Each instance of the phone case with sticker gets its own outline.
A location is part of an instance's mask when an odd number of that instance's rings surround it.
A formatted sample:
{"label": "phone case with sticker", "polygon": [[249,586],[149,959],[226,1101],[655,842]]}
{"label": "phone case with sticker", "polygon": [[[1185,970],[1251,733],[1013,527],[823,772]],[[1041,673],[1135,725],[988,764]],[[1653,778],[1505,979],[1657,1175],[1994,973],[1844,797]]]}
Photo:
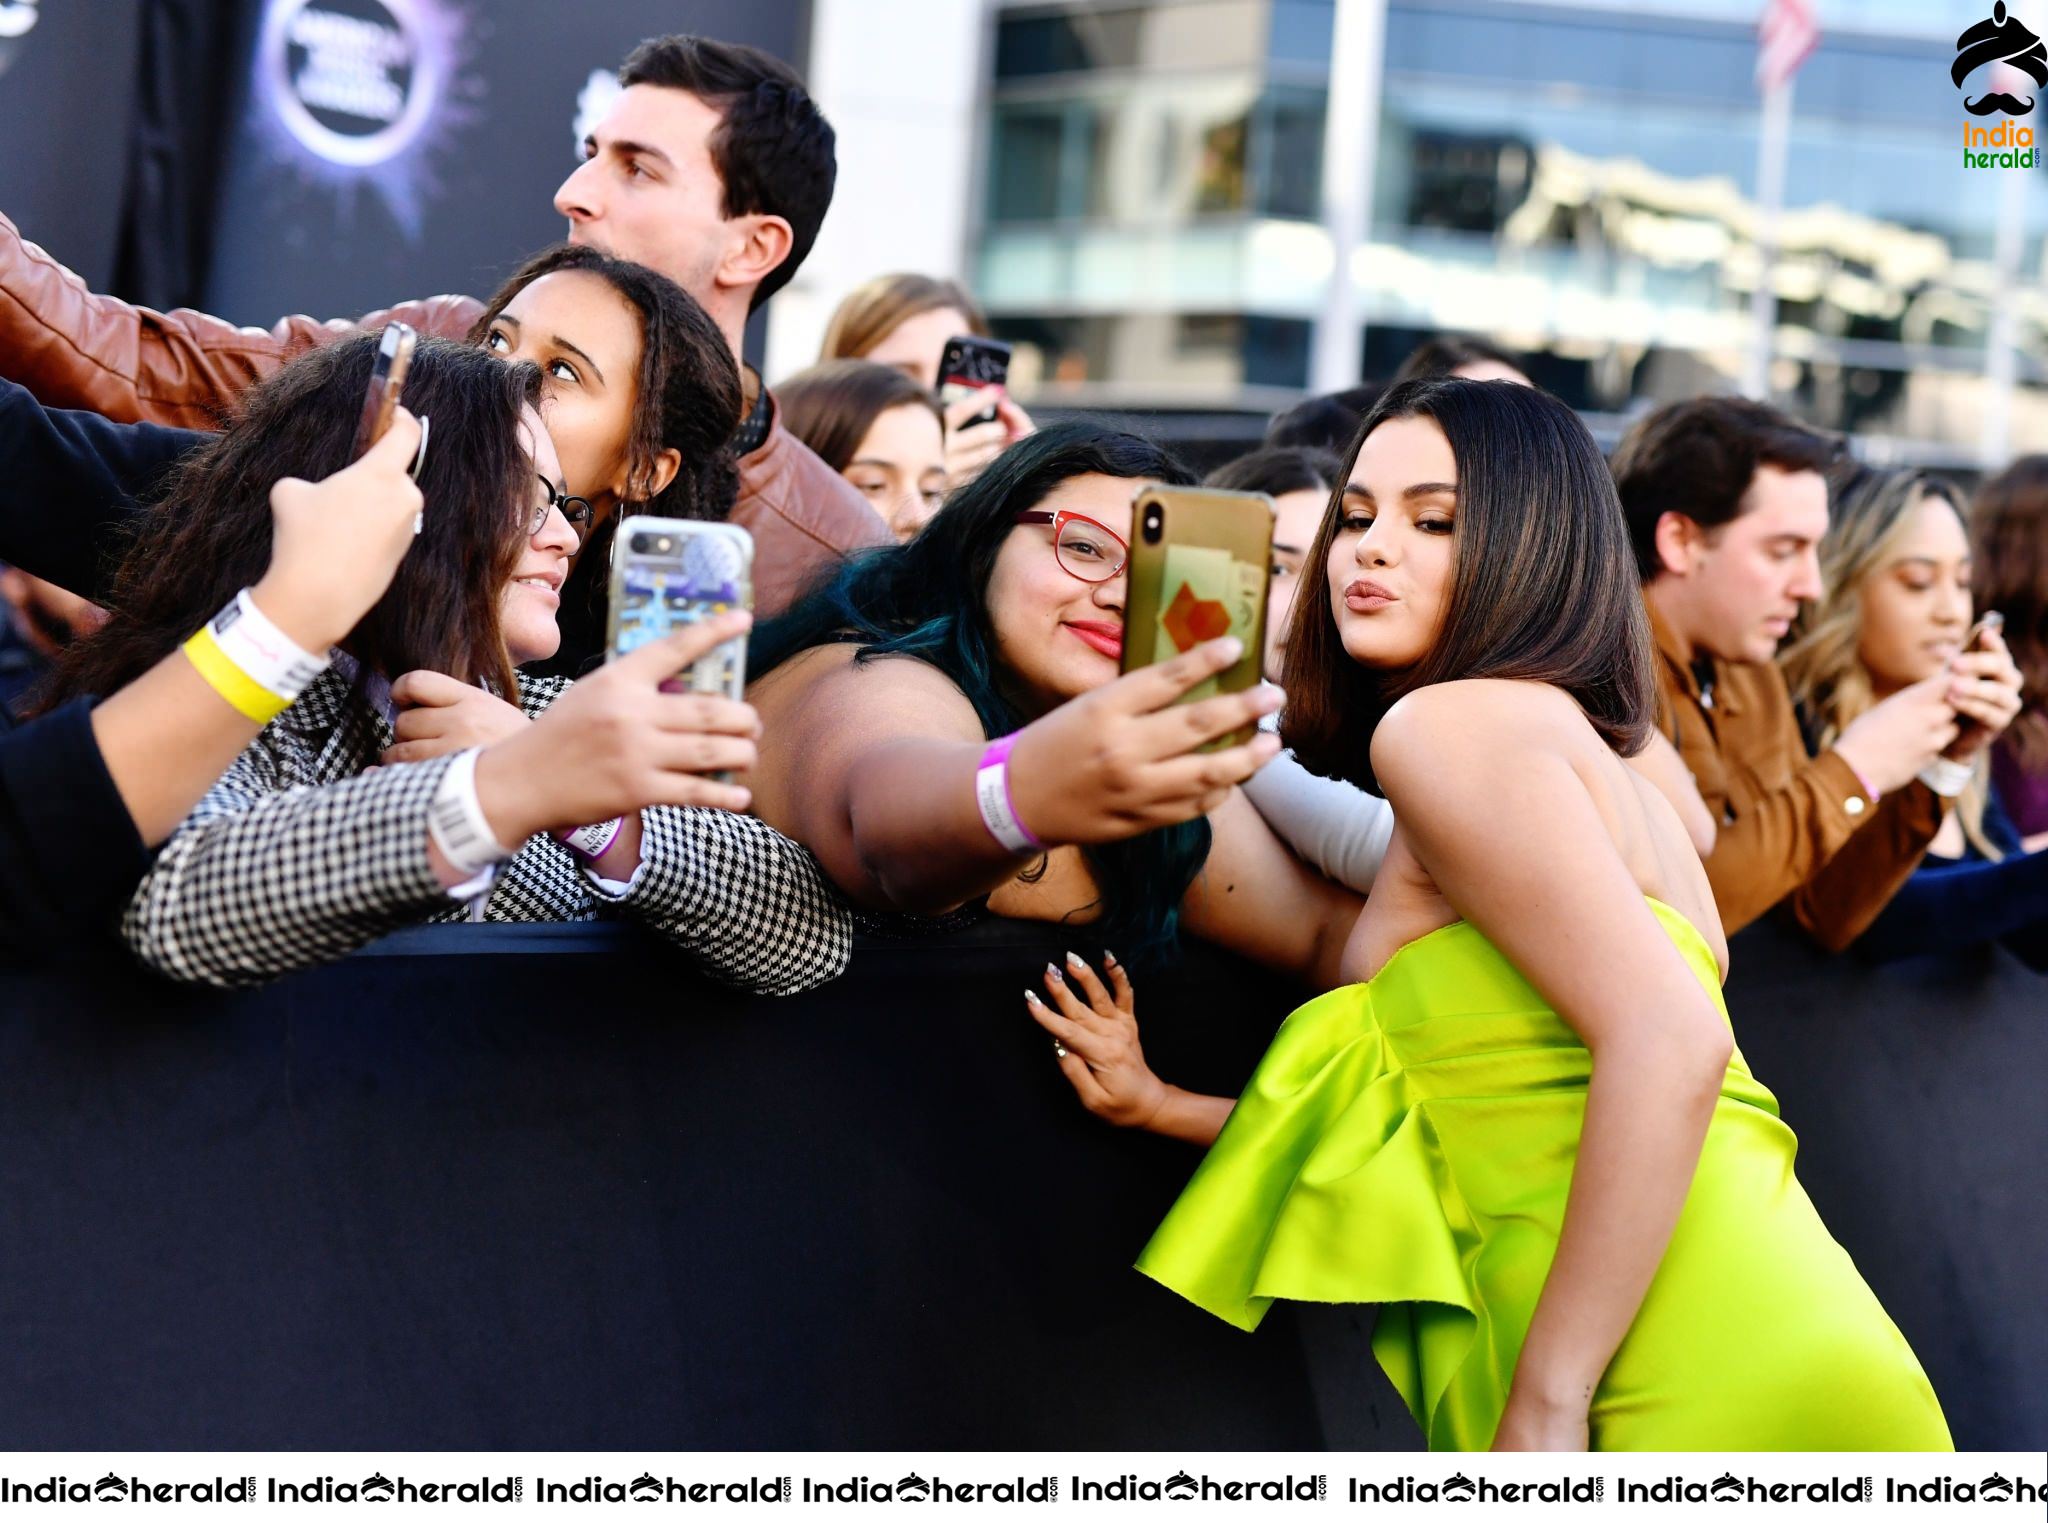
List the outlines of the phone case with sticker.
{"label": "phone case with sticker", "polygon": [[[753,543],[746,529],[723,523],[634,516],[623,519],[614,538],[607,655],[612,660],[679,628],[736,608],[751,608]],[[721,695],[739,701],[744,693],[746,637],[724,642],[663,686],[667,690]]]}
{"label": "phone case with sticker", "polygon": [[[1207,640],[1233,634],[1243,642],[1244,654],[1236,664],[1191,690],[1181,701],[1193,702],[1222,693],[1243,692],[1261,679],[1275,507],[1267,495],[1210,489],[1149,486],[1139,491],[1134,504],[1121,668],[1125,673],[1175,657]],[[1219,749],[1249,740],[1255,730],[1247,728],[1209,743],[1203,750]]]}

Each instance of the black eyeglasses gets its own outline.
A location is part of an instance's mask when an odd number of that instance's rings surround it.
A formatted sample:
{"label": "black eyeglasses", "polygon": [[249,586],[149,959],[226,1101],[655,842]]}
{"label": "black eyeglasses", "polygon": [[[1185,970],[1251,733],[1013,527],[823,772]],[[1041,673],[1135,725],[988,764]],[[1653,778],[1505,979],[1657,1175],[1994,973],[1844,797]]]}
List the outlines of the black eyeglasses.
{"label": "black eyeglasses", "polygon": [[575,532],[580,542],[586,535],[594,516],[593,506],[587,499],[567,494],[543,474],[536,472],[536,478],[544,493],[535,506],[529,526],[529,537],[540,532],[551,509],[559,510]]}

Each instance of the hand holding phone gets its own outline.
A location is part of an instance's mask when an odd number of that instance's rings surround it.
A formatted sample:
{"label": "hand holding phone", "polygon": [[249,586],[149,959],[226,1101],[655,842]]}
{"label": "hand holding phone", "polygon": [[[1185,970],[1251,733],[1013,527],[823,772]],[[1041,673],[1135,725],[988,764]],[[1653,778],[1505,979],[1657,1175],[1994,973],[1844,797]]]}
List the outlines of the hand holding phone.
{"label": "hand holding phone", "polygon": [[359,459],[383,437],[402,398],[405,383],[417,344],[417,332],[406,323],[393,321],[383,329],[365,396],[351,455],[352,460]]}
{"label": "hand holding phone", "polygon": [[[1121,670],[1126,673],[1176,658],[1208,640],[1234,635],[1243,645],[1243,654],[1229,668],[1191,690],[1181,701],[1194,703],[1217,694],[1245,692],[1261,680],[1274,513],[1271,499],[1262,494],[1151,485],[1140,490],[1132,511],[1136,537],[1130,549]],[[1211,742],[1207,750],[1242,743],[1252,736],[1249,727]]]}
{"label": "hand holding phone", "polygon": [[[607,659],[616,659],[650,642],[733,609],[751,609],[752,536],[734,525],[636,515],[623,520],[614,539]],[[746,639],[736,638],[724,642],[663,685],[666,690],[714,694],[741,701],[745,684]]]}
{"label": "hand holding phone", "polygon": [[[994,387],[1005,386],[1012,351],[1010,345],[997,340],[971,335],[959,335],[947,340],[941,354],[937,390],[942,406],[949,410],[965,399]],[[992,405],[955,427],[972,427],[996,421],[997,412]]]}
{"label": "hand holding phone", "polygon": [[2021,706],[2022,676],[1999,636],[2004,622],[2003,613],[1991,609],[1972,626],[1958,655],[1949,662],[1949,701],[1954,711],[1959,738],[1945,753],[1953,760],[1963,760],[1974,754],[1991,737],[2003,732],[2017,716]]}

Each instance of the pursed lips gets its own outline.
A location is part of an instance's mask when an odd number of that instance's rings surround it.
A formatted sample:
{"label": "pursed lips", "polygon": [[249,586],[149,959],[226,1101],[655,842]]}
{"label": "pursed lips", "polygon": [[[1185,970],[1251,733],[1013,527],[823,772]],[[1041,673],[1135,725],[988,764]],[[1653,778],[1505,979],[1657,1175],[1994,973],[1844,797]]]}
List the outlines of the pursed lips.
{"label": "pursed lips", "polygon": [[1398,596],[1382,584],[1367,578],[1357,578],[1347,584],[1344,594],[1344,601],[1347,608],[1357,612],[1373,612],[1399,601]]}

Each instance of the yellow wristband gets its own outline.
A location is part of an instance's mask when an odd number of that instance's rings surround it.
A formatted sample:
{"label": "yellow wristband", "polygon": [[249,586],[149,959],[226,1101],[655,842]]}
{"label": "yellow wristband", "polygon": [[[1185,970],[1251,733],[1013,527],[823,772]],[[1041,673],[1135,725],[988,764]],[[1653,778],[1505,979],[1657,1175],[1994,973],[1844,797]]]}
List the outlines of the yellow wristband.
{"label": "yellow wristband", "polygon": [[226,655],[213,634],[211,626],[203,627],[184,644],[183,650],[201,676],[237,711],[258,724],[266,724],[288,708],[290,701],[269,690],[253,679]]}

